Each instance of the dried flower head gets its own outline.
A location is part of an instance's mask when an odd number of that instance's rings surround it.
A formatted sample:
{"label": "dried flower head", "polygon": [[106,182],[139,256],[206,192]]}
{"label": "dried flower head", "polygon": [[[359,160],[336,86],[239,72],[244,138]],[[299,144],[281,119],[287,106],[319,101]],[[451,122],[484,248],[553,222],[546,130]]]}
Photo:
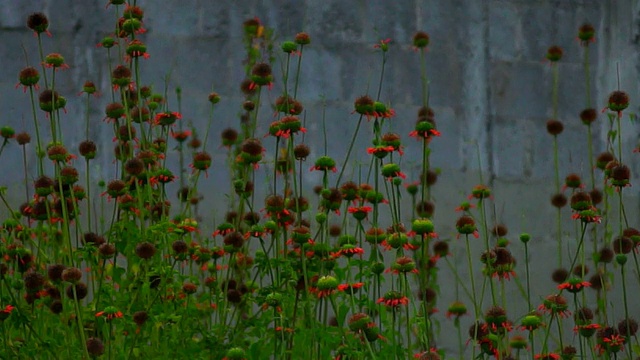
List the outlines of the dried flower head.
{"label": "dried flower head", "polygon": [[414,34],[413,39],[413,45],[414,47],[419,49],[427,47],[429,44],[430,39],[429,35],[425,32],[421,31],[419,31]]}
{"label": "dried flower head", "polygon": [[578,37],[583,45],[588,46],[589,42],[593,42],[595,39],[595,29],[592,25],[588,23],[585,23],[579,27],[578,36]]}
{"label": "dried flower head", "polygon": [[562,122],[558,120],[554,119],[549,119],[546,124],[546,128],[548,133],[553,136],[556,136],[562,133],[564,129],[564,126]]}
{"label": "dried flower head", "polygon": [[609,96],[607,106],[608,109],[614,112],[618,112],[619,113],[625,109],[629,106],[629,96],[626,92],[622,91],[613,91]]}
{"label": "dried flower head", "polygon": [[563,55],[563,51],[561,47],[557,46],[553,46],[549,47],[545,56],[548,60],[552,62],[556,62],[560,60],[561,59]]}

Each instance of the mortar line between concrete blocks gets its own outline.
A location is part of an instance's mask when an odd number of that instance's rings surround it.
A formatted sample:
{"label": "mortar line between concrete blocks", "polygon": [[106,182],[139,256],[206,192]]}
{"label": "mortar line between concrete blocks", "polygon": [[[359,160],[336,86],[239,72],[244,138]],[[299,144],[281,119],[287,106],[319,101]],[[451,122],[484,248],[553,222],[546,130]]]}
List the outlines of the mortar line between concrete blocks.
{"label": "mortar line between concrete blocks", "polygon": [[482,4],[482,14],[484,27],[483,29],[484,57],[483,61],[485,81],[486,87],[485,94],[486,108],[485,119],[482,120],[485,122],[485,150],[487,161],[486,168],[487,175],[489,176],[488,185],[493,187],[494,177],[494,165],[493,144],[493,140],[491,134],[493,118],[493,109],[491,99],[491,85],[488,68],[490,63],[490,40],[489,35],[490,23],[489,14],[490,0],[484,0]]}

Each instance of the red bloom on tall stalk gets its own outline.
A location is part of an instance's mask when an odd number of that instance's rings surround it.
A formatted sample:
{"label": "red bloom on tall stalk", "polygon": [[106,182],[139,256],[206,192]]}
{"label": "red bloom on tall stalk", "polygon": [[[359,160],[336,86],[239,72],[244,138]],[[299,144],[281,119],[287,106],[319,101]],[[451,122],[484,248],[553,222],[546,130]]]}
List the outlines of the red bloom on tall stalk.
{"label": "red bloom on tall stalk", "polygon": [[409,133],[409,136],[417,138],[418,140],[423,139],[428,142],[434,137],[438,137],[442,135],[435,127],[434,123],[428,120],[423,120],[417,122],[413,131]]}
{"label": "red bloom on tall stalk", "polygon": [[380,146],[371,147],[367,148],[367,153],[370,154],[374,155],[379,158],[383,158],[390,153],[391,153],[395,150],[393,146],[388,146],[378,145]]}
{"label": "red bloom on tall stalk", "polygon": [[365,250],[361,248],[351,244],[344,244],[337,252],[331,253],[332,257],[335,258],[342,256],[349,258],[353,257],[355,255],[363,255]]}
{"label": "red bloom on tall stalk", "polygon": [[597,330],[601,328],[600,324],[594,323],[590,323],[592,324],[576,325],[573,330],[575,333],[579,333],[581,336],[586,337],[591,337]]}
{"label": "red bloom on tall stalk", "polygon": [[164,112],[157,114],[154,120],[154,124],[156,125],[167,126],[174,124],[177,120],[182,118],[181,114],[177,112],[170,112],[166,111],[168,112]]}
{"label": "red bloom on tall stalk", "polygon": [[596,351],[601,355],[606,352],[611,353],[616,353],[624,350],[625,337],[621,335],[615,330],[611,330],[609,326],[598,331],[597,340]]}
{"label": "red bloom on tall stalk", "polygon": [[566,290],[572,293],[576,293],[582,290],[583,288],[592,286],[591,285],[591,283],[586,281],[582,281],[581,279],[577,278],[572,278],[556,287],[561,290]]}
{"label": "red bloom on tall stalk", "polygon": [[585,210],[577,211],[572,215],[572,219],[576,220],[580,220],[585,223],[601,223],[601,216],[598,211],[596,207],[592,207],[590,208]]}
{"label": "red bloom on tall stalk", "polygon": [[62,69],[69,68],[61,54],[57,53],[51,53],[45,57],[44,63],[45,67],[54,69],[54,71],[60,68]]}
{"label": "red bloom on tall stalk", "polygon": [[353,206],[355,207],[350,207],[348,208],[348,212],[353,215],[354,218],[360,221],[366,218],[368,214],[372,211],[372,207],[368,206],[361,206],[357,207]]}
{"label": "red bloom on tall stalk", "polygon": [[4,309],[0,310],[0,321],[4,321],[7,317],[8,318],[11,313],[15,307],[11,305],[6,305]]}
{"label": "red bloom on tall stalk", "polygon": [[356,282],[358,283],[350,283],[352,284],[347,283],[338,285],[338,291],[345,292],[349,293],[350,294],[363,287],[365,283],[361,282]]}
{"label": "red bloom on tall stalk", "polygon": [[557,295],[553,294],[546,297],[542,304],[538,308],[538,310],[548,313],[552,315],[557,315],[564,318],[569,317],[572,313],[568,310],[568,306],[566,298],[561,295]]}
{"label": "red bloom on tall stalk", "polygon": [[384,52],[388,51],[388,45],[391,41],[390,37],[386,39],[383,39],[381,40],[377,43],[372,46],[375,48],[380,49]]}
{"label": "red bloom on tall stalk", "polygon": [[381,303],[388,307],[393,308],[397,308],[402,305],[408,305],[409,299],[401,293],[397,291],[389,291],[382,297],[378,299],[376,303]]}
{"label": "red bloom on tall stalk", "polygon": [[146,51],[147,47],[146,46],[143,42],[137,39],[135,39],[130,42],[126,48],[126,52],[128,57],[133,58],[142,57],[147,60],[150,56]]}
{"label": "red bloom on tall stalk", "polygon": [[171,134],[171,136],[176,140],[179,142],[181,142],[185,141],[188,137],[192,135],[192,133],[190,130],[178,131],[173,131],[172,129]]}
{"label": "red bloom on tall stalk", "polygon": [[96,313],[95,315],[96,317],[100,317],[105,316],[106,320],[111,320],[115,318],[121,318],[123,317],[123,313],[116,308],[112,306],[108,306],[102,311]]}

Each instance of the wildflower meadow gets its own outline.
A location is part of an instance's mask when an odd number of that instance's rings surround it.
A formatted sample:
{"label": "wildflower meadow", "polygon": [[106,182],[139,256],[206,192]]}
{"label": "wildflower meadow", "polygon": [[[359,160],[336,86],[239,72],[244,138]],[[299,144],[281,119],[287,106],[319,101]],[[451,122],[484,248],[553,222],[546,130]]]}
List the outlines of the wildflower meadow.
{"label": "wildflower meadow", "polygon": [[[640,288],[640,236],[633,164],[640,150],[623,141],[635,124],[637,102],[620,85],[621,71],[609,74],[618,83],[601,98],[594,93],[593,50],[603,30],[589,19],[540,50],[538,67],[545,68],[544,91],[536,95],[550,99],[531,135],[545,145],[534,156],[550,159],[545,185],[502,197],[499,180],[487,170],[486,151],[472,141],[464,154],[471,165],[462,180],[436,165],[447,149],[456,149],[448,130],[466,123],[454,116],[441,122],[432,74],[448,70],[433,66],[431,46],[447,40],[428,34],[429,23],[403,38],[391,38],[382,26],[366,48],[354,47],[355,56],[368,59],[368,69],[344,70],[347,83],[360,76],[367,79],[358,96],[342,100],[350,106],[337,118],[326,113],[336,103],[329,94],[305,94],[305,82],[333,81],[306,64],[319,61],[325,49],[314,49],[314,40],[324,35],[301,28],[292,33],[277,33],[265,14],[253,13],[235,27],[227,51],[206,56],[227,59],[242,80],[230,86],[218,78],[206,79],[189,61],[175,63],[160,74],[147,71],[157,58],[151,38],[166,24],[146,20],[146,10],[163,6],[159,1],[107,0],[105,6],[93,9],[112,19],[105,28],[79,27],[78,33],[99,33],[95,46],[105,68],[73,61],[81,50],[56,41],[56,23],[37,7],[22,22],[22,31],[31,37],[15,53],[25,59],[13,85],[0,91],[18,93],[26,100],[13,121],[0,116],[0,163],[16,164],[3,170],[19,181],[0,181],[0,359],[206,359],[239,360],[268,359],[462,359],[640,359],[637,298]],[[395,79],[389,61],[415,68],[414,77],[402,86],[416,96],[407,101],[386,89]],[[563,119],[562,82],[579,82],[583,108],[570,109],[575,116]],[[185,67],[194,80],[209,83],[197,97],[173,76],[174,67]],[[564,77],[562,63],[567,53],[578,59],[579,76]],[[86,74],[83,87],[70,91],[68,83]],[[533,200],[549,211],[530,211]],[[567,145],[582,150],[567,157]],[[205,109],[206,117],[195,116],[196,108]],[[320,62],[329,69],[330,55]]]}

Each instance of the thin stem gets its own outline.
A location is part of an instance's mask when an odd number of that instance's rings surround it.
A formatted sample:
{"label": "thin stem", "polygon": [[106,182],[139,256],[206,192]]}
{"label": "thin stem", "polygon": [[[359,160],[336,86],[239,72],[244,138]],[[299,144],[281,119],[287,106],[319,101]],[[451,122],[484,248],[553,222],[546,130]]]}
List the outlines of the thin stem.
{"label": "thin stem", "polygon": [[351,154],[360,127],[363,117],[362,113],[358,120],[358,122],[356,126],[356,129],[352,137],[347,154],[344,161],[338,177],[336,183],[336,187],[339,185],[345,169]]}

